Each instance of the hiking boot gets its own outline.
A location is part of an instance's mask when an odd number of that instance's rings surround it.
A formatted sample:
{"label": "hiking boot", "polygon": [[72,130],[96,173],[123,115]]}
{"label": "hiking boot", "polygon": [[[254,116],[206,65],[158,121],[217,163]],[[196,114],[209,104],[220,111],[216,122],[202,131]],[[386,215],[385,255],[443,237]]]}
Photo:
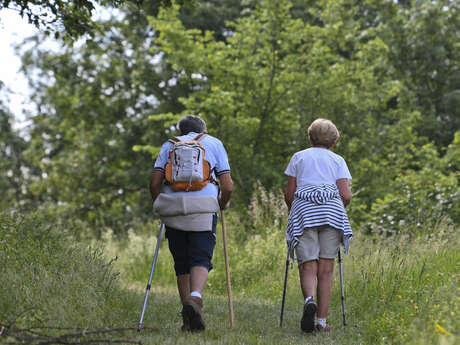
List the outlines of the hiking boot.
{"label": "hiking boot", "polygon": [[181,331],[185,332],[189,332],[190,330],[190,320],[188,316],[184,313],[184,304],[181,313],[183,321],[183,325],[181,327]]}
{"label": "hiking boot", "polygon": [[324,327],[322,325],[318,324],[316,324],[316,331],[321,332],[328,332],[330,331],[330,327],[327,323]]}
{"label": "hiking boot", "polygon": [[314,325],[316,310],[317,312],[317,306],[316,302],[312,299],[310,299],[306,304],[305,302],[303,309],[303,313],[301,321],[301,327],[302,331],[307,332],[313,332],[315,328],[315,323]]}
{"label": "hiking boot", "polygon": [[183,323],[183,324],[180,329],[181,329],[182,332],[189,332],[190,330],[190,320],[184,316],[184,312],[182,309],[181,315],[182,313]]}
{"label": "hiking boot", "polygon": [[201,311],[203,304],[202,299],[197,297],[190,296],[183,304],[182,315],[184,324],[182,329],[186,331],[188,330],[192,332],[197,332],[205,330],[205,325],[204,321],[202,317]]}

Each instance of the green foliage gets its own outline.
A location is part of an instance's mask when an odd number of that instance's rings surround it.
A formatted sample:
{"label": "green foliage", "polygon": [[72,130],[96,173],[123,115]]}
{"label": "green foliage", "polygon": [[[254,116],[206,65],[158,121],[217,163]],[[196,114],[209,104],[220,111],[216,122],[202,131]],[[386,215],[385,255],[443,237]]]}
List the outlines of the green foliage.
{"label": "green foliage", "polygon": [[414,94],[412,98],[412,109],[419,110],[422,115],[421,120],[417,127],[417,132],[435,141],[438,146],[446,146],[452,141],[455,131],[460,128],[460,71],[457,63],[460,58],[460,48],[458,44],[460,37],[460,5],[456,2],[444,1],[416,1],[407,7],[401,6],[395,7],[393,14],[387,16],[388,23],[379,30],[390,48],[389,54],[391,63],[395,70],[395,76],[405,84]]}
{"label": "green foliage", "polygon": [[[29,77],[33,91],[33,102],[37,108],[30,131],[30,144],[26,154],[33,163],[35,168],[26,189],[37,202],[35,206],[44,209],[55,207],[57,212],[66,222],[85,223],[98,235],[108,226],[119,233],[132,226],[138,226],[148,219],[151,203],[147,187],[152,165],[151,157],[157,154],[160,143],[170,135],[170,130],[163,131],[163,127],[168,124],[168,120],[161,120],[154,124],[146,121],[150,114],[176,112],[184,109],[176,100],[187,92],[187,88],[181,83],[166,82],[175,79],[175,72],[170,70],[159,52],[151,53],[155,33],[147,23],[144,13],[135,8],[126,8],[121,14],[100,24],[105,35],[97,35],[83,45],[67,46],[60,52],[54,52],[35,46],[23,53],[23,69]],[[31,42],[41,42],[37,36]]]}
{"label": "green foliage", "polygon": [[[114,265],[124,279],[121,283],[129,284],[134,281],[141,283],[147,283],[149,274],[160,228],[158,223],[148,225],[142,230],[137,229],[137,231],[130,229],[125,236],[114,236],[113,232],[109,230],[103,234],[100,240],[93,240],[91,245],[102,248],[107,257],[116,257],[117,259]],[[155,281],[161,281],[161,285],[174,285],[176,280],[173,268],[173,261],[169,254],[164,237],[160,249],[158,262],[155,271]]]}
{"label": "green foliage", "polygon": [[[12,126],[12,115],[0,100],[0,188],[2,195],[0,202],[0,210],[14,207],[29,202],[27,193],[24,187],[25,181],[25,170],[31,166],[24,156],[23,153],[27,146],[26,142]],[[3,84],[0,81],[0,90]]]}
{"label": "green foliage", "polygon": [[[36,106],[24,159],[31,162],[18,201],[55,214],[66,223],[100,234],[111,228],[116,235],[130,228],[140,228],[150,217],[150,202],[147,185],[152,163],[162,143],[175,133],[175,123],[183,114],[194,113],[203,116],[211,133],[222,140],[228,151],[235,187],[232,205],[247,216],[259,182],[270,194],[283,189],[286,179],[283,172],[293,153],[307,147],[306,128],[318,116],[333,119],[342,134],[335,151],[345,158],[352,172],[354,199],[348,212],[354,226],[366,224],[377,232],[398,233],[400,220],[417,227],[419,215],[433,214],[433,218],[421,228],[428,229],[442,217],[458,222],[458,134],[457,98],[458,78],[458,7],[450,2],[391,2],[380,0],[362,2],[338,1],[235,1],[227,0],[169,4],[161,1],[165,8],[158,12],[160,2],[144,3],[143,11],[129,5],[117,16],[99,24],[104,30],[82,45],[67,46],[60,52],[50,52],[35,46],[23,53],[24,69],[30,77]],[[242,215],[242,238],[249,231],[257,233],[257,228]]]}
{"label": "green foliage", "polygon": [[[127,22],[119,22],[116,27],[109,22],[104,25],[107,30],[107,37],[99,37],[79,48],[71,47],[60,53],[45,52],[35,49],[26,52],[23,58],[27,73],[39,73],[40,79],[33,79],[34,99],[40,111],[33,119],[30,144],[26,154],[40,171],[30,183],[29,189],[40,202],[40,207],[59,201],[57,208],[64,218],[86,221],[99,234],[103,227],[110,227],[119,232],[131,224],[144,222],[150,208],[150,198],[147,190],[148,180],[151,170],[150,155],[140,151],[133,153],[133,147],[142,142],[156,142],[161,133],[147,132],[148,125],[145,120],[155,107],[153,98],[147,90],[155,82],[144,79],[156,68],[154,63],[145,59],[145,42],[152,34],[149,29],[141,26],[142,18],[134,14],[129,19],[140,23],[136,29]],[[132,39],[128,45],[122,37],[129,35]],[[45,86],[49,80],[51,86]]]}
{"label": "green foliage", "polygon": [[[443,169],[450,155],[458,155],[458,148],[453,143],[449,150],[449,155],[441,159],[433,145],[426,145],[417,153],[419,162],[426,162],[420,169],[414,170],[410,169],[399,175],[391,185],[392,192],[386,193],[384,198],[378,199],[373,203],[371,212],[368,216],[369,220],[366,225],[369,232],[385,233],[386,235],[404,233],[414,235],[418,235],[422,233],[431,233],[435,229],[437,224],[444,222],[458,224],[460,220],[460,197],[459,172]],[[447,166],[453,167],[450,161]]]}
{"label": "green foliage", "polygon": [[55,39],[62,38],[66,41],[73,40],[86,34],[93,36],[98,33],[102,34],[102,29],[92,17],[93,13],[97,6],[105,6],[118,7],[126,3],[131,3],[140,6],[143,0],[90,0],[68,1],[54,1],[46,0],[42,1],[20,0],[2,0],[0,3],[0,10],[7,9],[17,11],[21,17],[26,17],[29,23],[34,25],[41,30],[47,35],[54,34]]}
{"label": "green foliage", "polygon": [[444,169],[458,173],[460,170],[460,130],[455,133],[454,139],[450,145],[448,146],[447,151],[445,155],[442,159],[442,162]]}
{"label": "green foliage", "polygon": [[86,249],[80,245],[76,245],[70,236],[41,216],[7,215],[3,213],[0,217],[0,297],[0,319],[3,325],[14,325],[19,328],[26,327],[31,325],[72,327],[109,327],[119,322],[117,312],[124,308],[129,299],[119,288],[117,274],[113,272],[112,262],[107,263],[98,249]]}
{"label": "green foliage", "polygon": [[[372,31],[367,32],[366,40],[360,40],[359,27],[345,3],[322,2],[322,11],[313,13],[321,18],[322,25],[312,25],[293,18],[290,12],[291,6],[289,1],[263,1],[231,25],[232,29],[225,42],[215,41],[211,32],[185,29],[179,20],[177,7],[160,12],[158,18],[152,18],[151,23],[160,33],[158,43],[175,70],[194,90],[188,98],[181,99],[188,112],[198,113],[206,119],[210,132],[221,138],[228,148],[234,178],[240,190],[239,201],[249,201],[255,181],[259,180],[269,189],[282,186],[284,180],[281,174],[293,152],[306,146],[305,130],[311,120],[319,116],[328,117],[335,121],[345,134],[345,139],[354,138],[339,147],[339,151],[353,156],[364,150],[372,151],[377,144],[369,141],[377,133],[399,121],[405,121],[407,112],[401,108],[390,112],[386,108],[387,101],[404,91],[403,87],[386,73],[388,49],[384,42]],[[342,50],[351,48],[352,52],[345,56]],[[366,130],[356,124],[364,120]]]}

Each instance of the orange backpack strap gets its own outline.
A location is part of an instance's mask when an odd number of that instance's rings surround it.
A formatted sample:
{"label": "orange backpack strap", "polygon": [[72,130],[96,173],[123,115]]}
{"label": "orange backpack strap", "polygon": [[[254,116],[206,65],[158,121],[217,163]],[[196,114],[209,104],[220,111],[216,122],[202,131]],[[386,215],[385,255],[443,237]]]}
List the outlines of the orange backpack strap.
{"label": "orange backpack strap", "polygon": [[208,134],[206,133],[202,133],[198,134],[193,140],[195,141],[199,141],[198,142]]}
{"label": "orange backpack strap", "polygon": [[175,137],[168,139],[168,143],[169,142],[173,144],[175,144],[181,142],[181,140],[179,138]]}

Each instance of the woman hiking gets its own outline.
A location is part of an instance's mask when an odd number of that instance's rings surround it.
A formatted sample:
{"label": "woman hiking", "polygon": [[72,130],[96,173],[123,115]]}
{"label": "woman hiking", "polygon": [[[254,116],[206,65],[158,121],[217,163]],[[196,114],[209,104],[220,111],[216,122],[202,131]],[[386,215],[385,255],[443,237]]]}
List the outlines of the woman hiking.
{"label": "woman hiking", "polygon": [[352,178],[345,161],[341,156],[332,151],[339,137],[339,132],[334,124],[329,120],[318,118],[308,127],[308,137],[312,147],[298,152],[293,155],[285,172],[288,178],[285,194],[285,202],[290,210],[286,234],[289,251],[292,258],[295,251],[299,267],[300,284],[304,299],[303,312],[301,320],[301,328],[303,332],[324,331],[329,331],[330,327],[326,320],[331,296],[334,261],[342,242],[347,253],[352,234],[345,208],[350,202],[352,197],[349,185]]}

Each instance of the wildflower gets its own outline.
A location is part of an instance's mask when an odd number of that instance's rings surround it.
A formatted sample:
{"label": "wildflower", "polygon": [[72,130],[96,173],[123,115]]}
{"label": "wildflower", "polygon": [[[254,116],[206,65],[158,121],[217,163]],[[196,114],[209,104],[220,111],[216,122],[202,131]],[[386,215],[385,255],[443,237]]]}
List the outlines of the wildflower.
{"label": "wildflower", "polygon": [[435,327],[438,332],[443,334],[447,336],[449,336],[452,334],[443,327],[437,323],[435,323]]}

